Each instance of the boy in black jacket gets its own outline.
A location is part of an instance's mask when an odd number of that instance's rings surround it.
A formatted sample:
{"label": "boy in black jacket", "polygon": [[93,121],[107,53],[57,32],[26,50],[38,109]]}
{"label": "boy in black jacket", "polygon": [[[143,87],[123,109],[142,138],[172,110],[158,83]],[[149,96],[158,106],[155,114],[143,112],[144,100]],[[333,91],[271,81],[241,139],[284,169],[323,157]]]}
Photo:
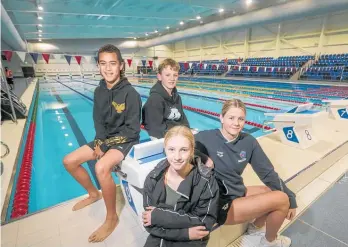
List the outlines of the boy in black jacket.
{"label": "boy in black jacket", "polygon": [[189,123],[183,110],[181,98],[177,91],[176,86],[180,65],[174,60],[170,58],[166,59],[159,65],[157,74],[158,82],[154,85],[150,91],[150,95],[142,110],[142,118],[144,127],[152,138],[163,138],[166,132],[171,128],[178,125],[183,125],[189,127]]}
{"label": "boy in black jacket", "polygon": [[[89,242],[98,242],[102,241],[112,233],[118,223],[118,217],[116,211],[116,186],[111,175],[112,168],[123,160],[133,145],[139,142],[140,125],[141,103],[140,95],[136,91],[131,85],[126,78],[120,75],[124,65],[120,50],[112,45],[105,45],[98,50],[98,61],[100,72],[103,78],[94,93],[94,100],[93,117],[96,134],[95,140],[79,148],[66,156],[63,161],[64,165],[71,175],[87,190],[89,197],[77,203],[72,210],[78,210],[104,197],[107,213],[105,223],[93,233],[89,238]],[[102,195],[94,186],[87,172],[81,165],[85,162],[97,159],[95,169],[98,180],[101,186]]]}

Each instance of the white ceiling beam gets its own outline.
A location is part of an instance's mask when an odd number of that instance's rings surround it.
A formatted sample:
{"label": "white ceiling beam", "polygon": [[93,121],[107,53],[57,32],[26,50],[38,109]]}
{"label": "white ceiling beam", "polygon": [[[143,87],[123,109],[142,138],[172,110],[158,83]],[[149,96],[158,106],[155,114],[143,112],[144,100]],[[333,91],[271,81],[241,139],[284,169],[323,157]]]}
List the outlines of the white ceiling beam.
{"label": "white ceiling beam", "polygon": [[121,4],[124,0],[117,0],[116,2],[112,4],[108,10],[110,10],[117,6]]}
{"label": "white ceiling beam", "polygon": [[157,20],[155,19],[162,20],[182,20],[187,21],[196,20],[195,18],[179,17],[164,17],[148,16],[128,15],[107,14],[105,13],[84,13],[64,12],[55,12],[49,11],[29,10],[7,10],[8,12],[19,13],[41,13],[55,15],[61,15],[86,16],[94,16],[98,17],[100,16],[109,17],[128,18],[141,18],[152,19]]}
{"label": "white ceiling beam", "polygon": [[[157,27],[155,26],[148,26],[130,25],[126,26],[120,25],[110,25],[92,24],[81,25],[79,24],[42,24],[46,27],[52,26],[71,27],[96,27],[115,28],[143,28],[147,30],[147,29],[151,28],[153,29]],[[33,24],[13,24],[16,26],[36,26],[39,24],[35,23]]]}

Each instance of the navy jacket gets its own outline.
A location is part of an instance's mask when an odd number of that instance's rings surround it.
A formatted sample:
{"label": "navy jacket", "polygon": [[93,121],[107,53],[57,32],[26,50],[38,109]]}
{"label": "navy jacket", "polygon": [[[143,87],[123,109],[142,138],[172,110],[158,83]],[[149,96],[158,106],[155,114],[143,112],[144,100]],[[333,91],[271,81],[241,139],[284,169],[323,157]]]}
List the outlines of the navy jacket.
{"label": "navy jacket", "polygon": [[271,189],[282,191],[288,195],[291,209],[297,207],[295,195],[285,184],[274,169],[273,165],[264,152],[256,139],[252,136],[246,133],[241,133],[237,139],[229,143],[224,137],[219,129],[215,129],[211,130],[202,131],[195,135],[196,147],[199,151],[209,156],[213,161],[215,166],[214,170],[216,178],[219,184],[221,197],[233,199],[245,196],[246,188],[243,181],[242,174],[248,163],[250,164],[262,182]]}

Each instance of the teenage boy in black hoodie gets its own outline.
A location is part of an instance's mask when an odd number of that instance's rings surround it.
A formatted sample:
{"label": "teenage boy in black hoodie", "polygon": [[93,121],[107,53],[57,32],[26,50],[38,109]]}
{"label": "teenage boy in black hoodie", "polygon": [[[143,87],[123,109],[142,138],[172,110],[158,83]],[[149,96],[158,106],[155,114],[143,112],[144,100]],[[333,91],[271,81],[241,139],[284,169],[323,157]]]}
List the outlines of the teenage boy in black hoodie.
{"label": "teenage boy in black hoodie", "polygon": [[[89,242],[98,242],[102,241],[110,235],[118,224],[118,217],[116,211],[116,186],[111,175],[112,168],[123,160],[133,145],[139,142],[141,106],[141,97],[131,85],[126,78],[121,75],[124,65],[122,57],[118,48],[112,45],[105,45],[98,50],[98,63],[101,74],[103,78],[94,93],[94,100],[93,117],[96,134],[95,140],[79,148],[66,156],[63,161],[64,165],[69,172],[87,191],[89,195],[88,198],[78,202],[73,208],[74,212],[90,204],[95,202],[103,197],[105,204],[107,213],[105,223],[95,231],[89,238]],[[90,160],[98,160],[95,167],[96,175],[101,186],[102,194],[95,188],[87,172],[81,165]]]}
{"label": "teenage boy in black hoodie", "polygon": [[181,98],[177,91],[176,87],[180,66],[175,60],[168,58],[163,61],[159,66],[157,75],[158,81],[150,90],[150,95],[142,110],[142,115],[143,125],[152,139],[159,138],[163,138],[166,132],[171,128],[178,125],[183,125],[189,127],[189,123],[183,110]]}

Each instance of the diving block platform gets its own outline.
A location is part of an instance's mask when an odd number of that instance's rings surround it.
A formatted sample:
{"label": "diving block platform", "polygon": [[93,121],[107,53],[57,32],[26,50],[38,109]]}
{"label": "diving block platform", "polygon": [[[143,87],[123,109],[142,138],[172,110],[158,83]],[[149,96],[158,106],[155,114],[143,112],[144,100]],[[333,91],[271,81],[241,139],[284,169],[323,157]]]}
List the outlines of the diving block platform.
{"label": "diving block platform", "polygon": [[299,105],[287,111],[281,111],[269,113],[265,113],[265,116],[273,117],[273,120],[267,120],[264,122],[264,126],[268,124],[273,123],[275,127],[281,138],[282,143],[298,148],[305,149],[317,143],[318,139],[316,138],[316,134],[312,126],[320,122],[320,119],[327,118],[327,112],[317,111],[311,110],[313,106],[313,103],[309,103],[307,104]]}
{"label": "diving block platform", "polygon": [[323,100],[322,102],[328,103],[329,105],[329,112],[332,117],[337,120],[343,120],[348,121],[348,99],[344,99],[342,100]]}
{"label": "diving block platform", "polygon": [[142,224],[142,212],[144,211],[143,204],[143,197],[142,193],[144,184],[146,177],[154,168],[159,162],[165,158],[164,147],[164,138],[138,144],[133,146],[133,147],[119,166],[116,170],[117,175],[119,179],[123,195],[126,200],[128,205],[132,208],[133,212],[137,217],[141,226]]}

